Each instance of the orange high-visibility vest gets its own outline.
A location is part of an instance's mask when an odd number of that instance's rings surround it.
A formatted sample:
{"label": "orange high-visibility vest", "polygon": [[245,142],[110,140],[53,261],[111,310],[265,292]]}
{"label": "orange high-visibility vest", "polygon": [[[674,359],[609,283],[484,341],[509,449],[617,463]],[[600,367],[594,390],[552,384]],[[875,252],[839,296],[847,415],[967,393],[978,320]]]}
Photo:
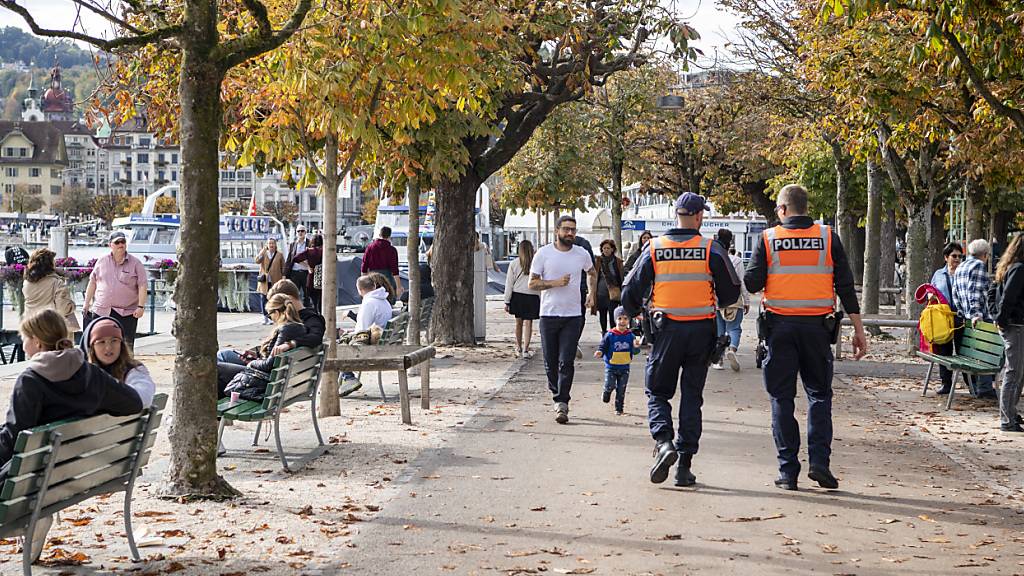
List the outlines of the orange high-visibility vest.
{"label": "orange high-visibility vest", "polygon": [[807,316],[826,315],[834,312],[835,300],[833,265],[831,250],[832,233],[829,226],[815,224],[805,229],[789,229],[779,226],[763,231],[763,236],[768,269],[763,298],[765,309],[777,314],[792,316]]}
{"label": "orange high-visibility vest", "polygon": [[710,264],[712,240],[697,235],[684,241],[676,241],[667,236],[661,236],[650,241],[650,247],[655,276],[650,311],[662,311],[668,318],[679,321],[694,321],[715,318],[715,301]]}

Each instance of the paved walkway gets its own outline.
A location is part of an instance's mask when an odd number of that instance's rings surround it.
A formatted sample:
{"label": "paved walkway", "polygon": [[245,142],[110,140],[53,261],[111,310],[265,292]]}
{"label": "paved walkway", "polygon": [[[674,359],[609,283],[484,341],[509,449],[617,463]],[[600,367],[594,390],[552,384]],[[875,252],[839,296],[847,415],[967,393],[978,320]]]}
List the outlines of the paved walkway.
{"label": "paved walkway", "polygon": [[775,463],[766,397],[749,355],[742,355],[744,372],[712,372],[707,385],[702,450],[695,460],[696,489],[649,484],[652,443],[647,434],[641,364],[635,365],[627,397],[627,415],[619,417],[600,400],[601,364],[587,358],[577,371],[569,426],[554,424],[539,357],[496,394],[443,450],[426,452],[412,464],[416,472],[395,499],[352,542],[358,546],[339,555],[346,574],[694,574],[794,574],[932,574],[1021,573],[1024,515],[1019,515],[931,445],[887,422],[886,407],[866,403],[867,395],[837,382],[834,471],[841,479],[841,491],[826,492],[801,477],[801,492],[784,492],[774,487]]}

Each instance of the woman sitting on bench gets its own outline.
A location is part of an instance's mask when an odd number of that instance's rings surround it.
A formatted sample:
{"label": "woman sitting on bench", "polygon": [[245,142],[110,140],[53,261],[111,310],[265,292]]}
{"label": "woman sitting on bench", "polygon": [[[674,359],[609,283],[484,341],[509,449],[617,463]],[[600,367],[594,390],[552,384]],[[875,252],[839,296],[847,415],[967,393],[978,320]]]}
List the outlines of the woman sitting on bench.
{"label": "woman sitting on bench", "polygon": [[80,348],[86,355],[90,363],[100,367],[109,374],[134,389],[139,395],[144,407],[149,407],[155,394],[155,384],[146,367],[134,358],[124,339],[122,325],[112,317],[98,317],[88,324],[84,330],[80,344]]}
{"label": "woman sitting on bench", "polygon": [[[102,369],[87,362],[83,351],[74,348],[64,318],[52,309],[44,309],[24,319],[19,328],[26,354],[30,359],[27,368],[18,377],[15,383],[6,422],[0,430],[0,485],[6,478],[17,438],[21,431],[41,425],[70,418],[85,417],[106,413],[116,416],[127,416],[143,411],[142,402],[137,392],[108,374]],[[38,559],[53,517],[39,519],[34,533],[32,559]]]}

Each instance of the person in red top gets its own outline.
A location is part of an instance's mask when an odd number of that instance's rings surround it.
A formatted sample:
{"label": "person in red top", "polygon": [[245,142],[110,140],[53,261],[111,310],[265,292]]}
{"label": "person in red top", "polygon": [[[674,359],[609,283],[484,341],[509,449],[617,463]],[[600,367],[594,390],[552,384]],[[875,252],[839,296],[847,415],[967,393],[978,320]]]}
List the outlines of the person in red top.
{"label": "person in red top", "polygon": [[397,249],[391,244],[390,239],[392,231],[390,227],[385,226],[380,229],[379,237],[367,246],[363,255],[361,267],[361,273],[365,275],[372,272],[379,272],[389,279],[396,295],[401,294],[401,285],[396,281],[399,276],[398,255]]}
{"label": "person in red top", "polygon": [[[323,236],[317,235],[313,237],[309,248],[295,256],[293,262],[306,262],[310,269],[310,273],[307,278],[306,283],[306,296],[312,300],[312,307],[318,314],[322,314],[322,284],[318,288],[315,284],[315,279],[317,276],[317,268],[322,265],[324,251],[323,250]],[[320,276],[322,279],[322,270]]]}

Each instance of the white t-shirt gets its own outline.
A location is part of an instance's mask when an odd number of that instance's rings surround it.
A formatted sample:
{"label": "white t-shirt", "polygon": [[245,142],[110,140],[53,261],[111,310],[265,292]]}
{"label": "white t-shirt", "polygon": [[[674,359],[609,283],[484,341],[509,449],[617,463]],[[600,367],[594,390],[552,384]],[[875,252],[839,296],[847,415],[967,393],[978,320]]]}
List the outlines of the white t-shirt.
{"label": "white t-shirt", "polygon": [[551,243],[539,249],[535,255],[530,270],[531,275],[535,274],[545,281],[557,280],[568,274],[571,278],[567,286],[547,289],[541,292],[540,316],[570,317],[582,315],[581,285],[582,275],[593,268],[593,262],[589,253],[583,248],[575,245],[568,251],[560,251]]}

